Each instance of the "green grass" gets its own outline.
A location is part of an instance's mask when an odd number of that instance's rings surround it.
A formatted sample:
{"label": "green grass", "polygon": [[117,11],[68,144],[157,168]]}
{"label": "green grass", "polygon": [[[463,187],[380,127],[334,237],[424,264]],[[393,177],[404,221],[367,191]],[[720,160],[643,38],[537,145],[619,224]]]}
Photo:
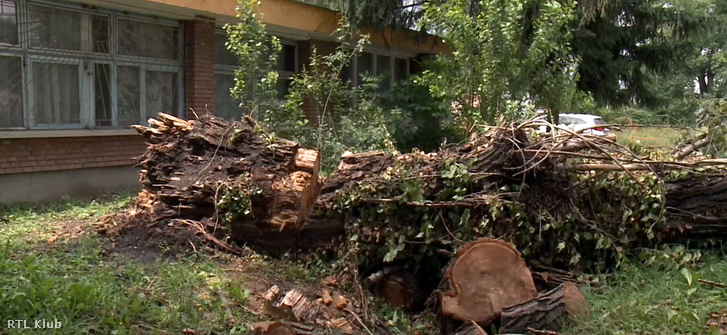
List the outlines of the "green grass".
{"label": "green grass", "polygon": [[163,333],[178,334],[188,328],[204,333],[246,334],[248,323],[230,327],[227,319],[250,320],[255,318],[245,306],[249,293],[220,266],[220,262],[202,254],[191,254],[178,260],[166,257],[147,264],[104,255],[102,241],[90,232],[67,239],[60,237],[49,244],[49,238],[63,231],[58,222],[72,222],[91,232],[89,225],[103,214],[119,209],[129,202],[130,196],[121,196],[105,201],[82,202],[69,201],[48,206],[17,206],[0,208],[0,218],[9,219],[0,221],[0,291],[0,333],[30,333],[6,328],[6,320],[59,320],[62,328],[30,332],[48,334],[152,334]]}
{"label": "green grass", "polygon": [[712,286],[698,282],[698,278],[723,282],[727,281],[727,256],[721,254],[708,256],[700,262],[695,270],[667,270],[654,266],[646,266],[642,264],[627,264],[619,270],[607,285],[587,294],[590,310],[590,317],[579,325],[571,328],[563,334],[721,334],[718,329],[707,327],[710,312],[727,312],[727,289]]}
{"label": "green grass", "polygon": [[664,148],[671,148],[679,144],[683,137],[684,130],[666,127],[628,127],[624,126],[622,131],[615,131],[616,137],[618,142],[625,145],[630,145],[634,144],[645,147]]}

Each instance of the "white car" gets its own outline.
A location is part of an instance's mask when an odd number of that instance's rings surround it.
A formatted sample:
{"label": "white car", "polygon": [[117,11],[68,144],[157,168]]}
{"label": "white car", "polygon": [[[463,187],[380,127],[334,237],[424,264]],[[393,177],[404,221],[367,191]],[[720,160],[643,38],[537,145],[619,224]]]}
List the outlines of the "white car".
{"label": "white car", "polygon": [[[605,123],[601,117],[595,115],[583,114],[559,114],[559,118],[557,126],[559,128],[563,128],[571,130],[571,131],[600,136],[604,136],[609,134],[609,129],[604,127],[597,127],[600,125],[604,125]],[[543,133],[547,132],[547,126],[540,126],[537,131],[539,133]],[[540,116],[534,120],[536,121],[541,120],[546,120],[546,116]]]}

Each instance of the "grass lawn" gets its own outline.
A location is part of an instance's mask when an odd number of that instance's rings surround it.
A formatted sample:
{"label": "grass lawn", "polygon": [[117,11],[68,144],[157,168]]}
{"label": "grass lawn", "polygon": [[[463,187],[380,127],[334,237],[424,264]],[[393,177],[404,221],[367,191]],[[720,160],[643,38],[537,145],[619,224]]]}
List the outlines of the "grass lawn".
{"label": "grass lawn", "polygon": [[[248,324],[262,319],[248,308],[250,295],[245,282],[240,280],[237,259],[223,255],[214,256],[201,252],[178,256],[166,253],[163,245],[158,248],[113,248],[113,244],[96,235],[91,224],[104,214],[120,209],[132,200],[130,194],[99,201],[69,201],[48,206],[19,206],[0,208],[0,307],[0,333],[30,333],[7,329],[7,320],[57,320],[63,324],[61,328],[29,332],[48,334],[179,334],[186,330],[196,330],[195,334],[248,334]],[[261,261],[247,259],[246,265],[253,266]],[[35,326],[28,321],[28,327]]]}
{"label": "grass lawn", "polygon": [[678,145],[683,139],[685,134],[685,130],[667,127],[631,127],[623,126],[621,131],[614,131],[618,142],[625,145],[635,144],[643,147],[663,149],[666,148],[672,148]]}
{"label": "grass lawn", "polygon": [[[104,214],[121,209],[131,201],[132,195],[122,195],[94,201],[67,201],[46,206],[24,206],[0,207],[0,307],[0,334],[80,334],[85,333],[108,334],[236,334],[247,334],[250,323],[266,320],[259,312],[258,293],[279,282],[309,283],[315,279],[309,271],[293,263],[268,259],[254,254],[244,257],[192,252],[178,253],[163,245],[155,247],[124,245],[96,236],[91,225]],[[698,278],[727,282],[727,258],[722,254],[708,255],[688,277],[678,270],[667,270],[636,264],[626,265],[610,283],[588,293],[591,316],[579,326],[566,330],[565,334],[709,334],[719,334],[719,318],[727,319],[727,290],[699,283]],[[61,329],[18,331],[6,328],[8,320],[34,320],[61,321]],[[717,325],[710,331],[709,322]]]}
{"label": "grass lawn", "polygon": [[591,314],[587,320],[578,326],[568,329],[565,334],[727,334],[727,289],[697,282],[700,278],[715,281],[727,282],[727,256],[721,253],[706,256],[695,269],[667,270],[641,264],[627,264],[619,270],[609,284],[596,290],[586,291]]}

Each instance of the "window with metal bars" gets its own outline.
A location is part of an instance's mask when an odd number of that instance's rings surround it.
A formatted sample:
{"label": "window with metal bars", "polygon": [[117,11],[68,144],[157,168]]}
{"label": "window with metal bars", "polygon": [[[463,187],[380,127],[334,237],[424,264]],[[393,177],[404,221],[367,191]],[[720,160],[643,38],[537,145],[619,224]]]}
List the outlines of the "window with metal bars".
{"label": "window with metal bars", "polygon": [[134,124],[144,124],[147,118],[159,112],[164,112],[179,115],[182,109],[181,94],[181,77],[180,24],[175,21],[149,18],[102,9],[90,10],[78,6],[40,1],[18,0],[0,0],[0,129],[61,129],[84,128],[122,128]]}

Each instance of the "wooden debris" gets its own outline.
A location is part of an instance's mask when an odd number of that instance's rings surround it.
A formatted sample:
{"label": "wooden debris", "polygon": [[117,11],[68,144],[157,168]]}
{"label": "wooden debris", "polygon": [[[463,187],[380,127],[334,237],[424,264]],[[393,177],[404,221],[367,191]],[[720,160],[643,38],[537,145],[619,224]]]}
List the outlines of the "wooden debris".
{"label": "wooden debris", "polygon": [[339,286],[339,282],[338,281],[335,277],[331,276],[326,276],[321,279],[321,285],[326,287],[330,287],[334,288]]}
{"label": "wooden debris", "polygon": [[345,308],[348,304],[348,299],[347,299],[341,294],[337,292],[334,292],[332,296],[332,305],[334,308],[341,309]]}
{"label": "wooden debris", "polygon": [[322,303],[326,305],[331,305],[329,304],[333,303],[333,299],[329,291],[324,289],[321,295]]}
{"label": "wooden debris", "polygon": [[252,333],[249,335],[298,335],[298,332],[292,327],[282,322],[276,321],[269,322],[262,322],[254,324]]}
{"label": "wooden debris", "polygon": [[353,328],[351,324],[344,318],[337,318],[329,321],[328,322],[327,326],[334,329],[340,329],[344,331],[351,332],[353,331]]}
{"label": "wooden debris", "polygon": [[372,274],[364,280],[366,286],[373,289],[374,296],[381,298],[388,304],[393,307],[403,308],[408,310],[416,308],[422,301],[424,297],[421,284],[415,275],[400,267],[384,267],[386,268]]}
{"label": "wooden debris", "polygon": [[440,306],[443,315],[462,321],[473,321],[479,324],[488,324],[500,316],[502,310],[508,306],[514,305],[534,298],[537,294],[531,275],[519,253],[513,246],[500,240],[496,240],[488,238],[481,238],[476,241],[468,243],[458,253],[447,270],[446,275],[450,290],[440,293]]}
{"label": "wooden debris", "polygon": [[720,288],[727,288],[727,284],[713,281],[708,280],[704,279],[698,279],[699,282],[705,284],[706,284]]}
{"label": "wooden debris", "polygon": [[[318,303],[314,299],[307,296],[300,290],[296,288],[288,290],[283,296],[277,286],[272,286],[264,296],[264,313],[278,320],[284,320],[322,326],[328,326],[329,321],[333,319],[342,317],[343,313],[337,309]],[[336,303],[336,297],[343,297],[334,292],[332,299],[333,307]]]}
{"label": "wooden debris", "polygon": [[[215,223],[215,233],[230,235],[233,241],[239,244],[250,243],[272,250],[286,250],[300,248],[314,248],[328,243],[323,234],[300,234],[307,230],[319,233],[330,228],[319,229],[315,225],[303,223],[311,210],[320,190],[318,171],[320,160],[317,150],[301,149],[297,143],[282,139],[270,138],[260,132],[254,120],[246,118],[238,122],[231,122],[206,114],[196,120],[186,121],[167,114],[159,114],[158,119],[150,119],[149,127],[137,126],[133,127],[147,139],[148,149],[138,160],[141,186],[151,196],[147,198],[153,219],[160,220],[170,217],[199,221],[211,218],[217,223],[222,220],[230,220],[228,232]],[[234,197],[241,203],[238,210],[228,205],[225,213],[220,212],[220,201]],[[337,226],[336,231],[340,232],[342,228]]]}
{"label": "wooden debris", "polygon": [[507,333],[525,333],[532,329],[547,331],[558,331],[563,321],[576,321],[580,318],[588,316],[589,311],[585,296],[575,284],[566,282],[556,288],[537,297],[508,307],[502,311],[501,322],[501,329]]}

